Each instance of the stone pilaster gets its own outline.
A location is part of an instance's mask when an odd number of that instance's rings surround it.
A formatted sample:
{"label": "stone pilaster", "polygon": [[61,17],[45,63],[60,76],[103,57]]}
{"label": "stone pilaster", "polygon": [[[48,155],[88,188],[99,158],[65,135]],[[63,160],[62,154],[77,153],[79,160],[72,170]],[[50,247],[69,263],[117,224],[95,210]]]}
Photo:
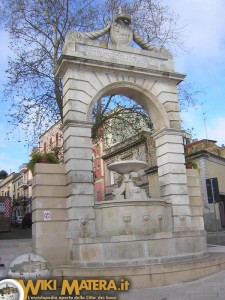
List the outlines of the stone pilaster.
{"label": "stone pilaster", "polygon": [[32,219],[33,223],[32,228],[32,244],[33,252],[41,255],[47,259],[51,264],[55,265],[66,264],[68,260],[67,229],[67,220],[66,197],[66,181],[64,164],[50,164],[40,163],[35,165],[35,172],[32,184]]}
{"label": "stone pilaster", "polygon": [[91,131],[92,123],[88,122],[74,121],[65,121],[62,128],[64,140],[64,158],[66,178],[67,198],[68,226],[68,238],[95,236],[95,224],[94,203],[93,188],[92,153]]}
{"label": "stone pilaster", "polygon": [[172,211],[174,231],[182,231],[191,230],[192,226],[191,221],[189,201],[187,186],[187,179],[182,134],[183,133],[181,130],[171,129],[164,129],[154,134],[156,144],[157,162],[161,196],[163,199],[172,203]]}

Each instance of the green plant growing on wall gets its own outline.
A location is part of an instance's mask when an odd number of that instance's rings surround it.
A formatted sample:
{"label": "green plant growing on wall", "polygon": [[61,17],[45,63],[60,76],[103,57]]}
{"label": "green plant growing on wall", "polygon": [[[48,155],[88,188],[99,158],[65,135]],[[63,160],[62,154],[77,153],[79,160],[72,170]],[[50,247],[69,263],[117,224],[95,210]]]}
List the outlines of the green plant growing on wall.
{"label": "green plant growing on wall", "polygon": [[191,160],[187,160],[185,164],[187,169],[198,169],[198,164],[195,162]]}
{"label": "green plant growing on wall", "polygon": [[34,173],[34,167],[36,163],[44,163],[57,164],[59,163],[59,159],[57,158],[53,152],[44,153],[38,152],[36,152],[31,155],[31,158],[28,164],[28,167],[31,171],[33,175]]}

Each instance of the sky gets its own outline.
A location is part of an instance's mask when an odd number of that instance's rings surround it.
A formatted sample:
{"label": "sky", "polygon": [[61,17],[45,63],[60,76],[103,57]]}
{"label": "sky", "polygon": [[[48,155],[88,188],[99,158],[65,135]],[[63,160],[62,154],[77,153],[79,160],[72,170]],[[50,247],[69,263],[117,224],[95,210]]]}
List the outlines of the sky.
{"label": "sky", "polygon": [[181,26],[184,25],[184,36],[185,44],[188,50],[186,53],[181,53],[174,58],[176,71],[183,73],[187,75],[186,80],[192,83],[196,90],[203,91],[198,96],[198,105],[182,116],[188,129],[194,127],[193,137],[199,139],[206,138],[216,140],[218,145],[225,144],[225,17],[224,19],[225,4],[225,0],[181,0],[177,1],[173,0],[165,0],[165,3],[175,11],[179,16]]}
{"label": "sky", "polygon": [[[187,75],[186,80],[192,84],[195,89],[203,91],[197,98],[198,104],[188,112],[182,115],[186,128],[194,128],[193,133],[193,138],[203,139],[206,138],[216,140],[218,145],[225,144],[225,20],[224,16],[225,6],[225,0],[161,0],[166,4],[179,16],[177,22],[180,27],[184,27],[182,33],[184,38],[186,51],[180,52],[174,57],[175,67],[176,71]],[[4,169],[9,173],[18,171],[21,164],[29,160],[30,150],[25,144],[23,132],[17,130],[13,136],[8,137],[5,133],[9,131],[9,126],[5,114],[7,114],[9,104],[4,102],[0,102],[0,170]],[[9,41],[6,33],[0,29],[0,38],[1,42],[0,53],[0,100],[4,100],[2,91],[4,82],[6,81],[4,72],[7,66],[7,58],[10,53],[8,47]]]}

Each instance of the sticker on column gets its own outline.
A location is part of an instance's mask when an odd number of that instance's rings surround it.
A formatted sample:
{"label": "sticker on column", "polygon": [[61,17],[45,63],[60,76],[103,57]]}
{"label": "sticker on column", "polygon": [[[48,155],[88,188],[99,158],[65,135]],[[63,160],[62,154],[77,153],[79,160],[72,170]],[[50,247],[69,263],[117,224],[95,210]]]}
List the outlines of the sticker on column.
{"label": "sticker on column", "polygon": [[51,212],[49,211],[44,211],[44,221],[50,221],[51,219]]}

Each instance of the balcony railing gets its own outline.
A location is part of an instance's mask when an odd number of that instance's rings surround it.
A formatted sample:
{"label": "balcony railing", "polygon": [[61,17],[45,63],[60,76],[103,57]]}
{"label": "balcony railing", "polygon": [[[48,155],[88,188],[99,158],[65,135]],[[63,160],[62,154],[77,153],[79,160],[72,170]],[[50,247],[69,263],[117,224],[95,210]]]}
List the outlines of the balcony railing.
{"label": "balcony railing", "polygon": [[23,163],[19,168],[19,172],[26,172],[28,169],[28,164],[27,163]]}
{"label": "balcony railing", "polygon": [[18,183],[18,187],[21,188],[27,188],[28,186],[28,181],[23,179],[24,180],[20,180]]}

